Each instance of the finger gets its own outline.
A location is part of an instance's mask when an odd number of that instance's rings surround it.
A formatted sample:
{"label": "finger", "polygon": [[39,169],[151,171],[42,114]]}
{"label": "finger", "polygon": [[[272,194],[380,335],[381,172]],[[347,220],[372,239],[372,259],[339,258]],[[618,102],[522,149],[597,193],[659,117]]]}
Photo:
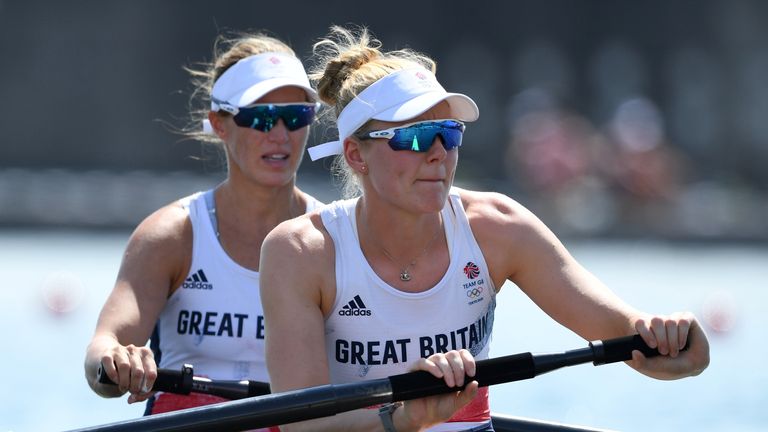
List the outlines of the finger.
{"label": "finger", "polygon": [[658,344],[654,335],[650,328],[649,324],[647,320],[641,318],[636,321],[635,326],[636,331],[640,334],[646,344],[651,348],[657,348]]}
{"label": "finger", "polygon": [[138,349],[132,346],[129,346],[130,358],[129,356],[131,374],[130,379],[129,391],[132,393],[140,393],[143,385],[144,385],[144,373],[142,357]]}
{"label": "finger", "polygon": [[456,379],[453,372],[451,363],[448,358],[445,354],[435,354],[429,358],[440,368],[445,382],[448,387],[454,387],[456,384]]}
{"label": "finger", "polygon": [[454,379],[455,386],[460,387],[464,385],[465,375],[464,359],[463,359],[461,354],[457,351],[449,351],[445,356],[450,368],[450,373]]}
{"label": "finger", "polygon": [[437,366],[435,362],[431,360],[431,357],[427,359],[421,358],[412,366],[410,370],[413,371],[421,370],[429,372],[433,375],[438,378],[442,378],[443,374],[442,370]]}
{"label": "finger", "polygon": [[112,360],[116,374],[113,380],[117,385],[120,391],[124,392],[128,391],[130,384],[130,371],[131,367],[130,362],[130,353],[127,352],[125,348],[121,346],[113,353]]}
{"label": "finger", "polygon": [[477,396],[479,386],[478,381],[474,380],[469,382],[465,388],[459,393],[455,403],[455,411],[463,407],[469,403]]}
{"label": "finger", "polygon": [[106,374],[107,377],[113,382],[119,384],[119,375],[116,365],[115,367],[116,362],[114,357],[112,353],[108,353],[103,355],[100,360],[101,370],[102,368],[102,374]]}
{"label": "finger", "polygon": [[642,369],[646,367],[646,364],[647,360],[645,356],[641,351],[637,350],[633,350],[631,354],[632,354],[632,366],[636,369]]}
{"label": "finger", "polygon": [[470,377],[474,377],[476,373],[476,363],[474,358],[470,352],[465,349],[459,351],[464,363],[464,367],[466,375]]}
{"label": "finger", "polygon": [[678,320],[671,318],[665,320],[665,332],[667,339],[669,352],[669,356],[673,358],[677,357],[679,352],[678,329]]}
{"label": "finger", "polygon": [[148,392],[150,393],[136,394],[130,394],[127,400],[128,403],[131,404],[144,401],[148,399],[153,395],[156,393],[154,392]]}
{"label": "finger", "polygon": [[677,328],[678,334],[678,347],[681,351],[685,347],[688,341],[690,330],[692,326],[692,318],[686,315],[685,318],[680,321]]}
{"label": "finger", "polygon": [[657,344],[657,349],[661,355],[669,355],[669,346],[666,333],[665,322],[663,318],[657,316],[652,318],[650,323],[651,330],[655,337]]}
{"label": "finger", "polygon": [[144,350],[143,355],[144,382],[141,389],[141,393],[149,393],[153,387],[154,384],[157,377],[157,366],[153,354],[151,350]]}

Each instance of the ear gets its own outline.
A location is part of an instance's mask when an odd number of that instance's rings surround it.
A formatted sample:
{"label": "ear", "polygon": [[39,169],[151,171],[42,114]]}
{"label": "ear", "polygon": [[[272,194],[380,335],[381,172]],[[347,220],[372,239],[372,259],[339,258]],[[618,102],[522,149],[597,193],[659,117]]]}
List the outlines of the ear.
{"label": "ear", "polygon": [[367,174],[367,164],[362,149],[362,143],[357,139],[351,136],[345,139],[343,143],[343,154],[348,164],[356,173]]}
{"label": "ear", "polygon": [[215,134],[223,141],[226,139],[227,132],[224,126],[224,122],[222,116],[217,113],[213,111],[208,111],[208,119]]}

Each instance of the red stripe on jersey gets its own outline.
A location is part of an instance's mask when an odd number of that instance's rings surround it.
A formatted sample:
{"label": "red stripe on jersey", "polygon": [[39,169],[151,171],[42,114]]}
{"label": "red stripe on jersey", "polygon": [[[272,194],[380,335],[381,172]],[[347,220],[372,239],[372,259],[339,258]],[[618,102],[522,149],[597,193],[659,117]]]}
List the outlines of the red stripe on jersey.
{"label": "red stripe on jersey", "polygon": [[449,419],[449,422],[481,422],[490,420],[491,416],[489,402],[489,387],[482,387],[478,389],[478,393],[472,401],[457,412]]}
{"label": "red stripe on jersey", "polygon": [[[152,409],[152,415],[208,405],[224,402],[228,402],[230,400],[221,397],[192,392],[188,395],[181,395],[169,393],[163,393],[156,397]],[[258,429],[251,430],[251,432],[279,432],[279,427],[270,427],[272,428]]]}

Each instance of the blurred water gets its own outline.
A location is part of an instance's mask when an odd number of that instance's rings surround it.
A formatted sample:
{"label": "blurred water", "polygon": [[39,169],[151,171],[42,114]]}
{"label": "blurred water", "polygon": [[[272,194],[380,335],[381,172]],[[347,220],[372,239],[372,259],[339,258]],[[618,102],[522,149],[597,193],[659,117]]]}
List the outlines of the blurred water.
{"label": "blurred water", "polygon": [[[512,415],[629,431],[653,430],[744,431],[768,430],[768,374],[764,365],[768,352],[763,336],[768,320],[765,313],[768,272],[768,247],[733,245],[686,245],[624,241],[620,242],[567,242],[573,254],[628,302],[644,310],[663,312],[691,309],[701,317],[713,299],[725,316],[735,319],[731,330],[720,334],[711,330],[712,364],[700,377],[666,383],[641,376],[622,364],[597,367],[583,365],[555,371],[536,379],[497,386],[492,389],[492,409]],[[0,323],[5,330],[0,368],[0,431],[57,431],[106,423],[140,416],[144,406],[128,406],[125,400],[103,399],[93,394],[85,383],[82,370],[83,356],[100,308],[113,283],[128,233],[45,232],[22,232],[0,231],[0,274],[4,283],[0,295]],[[527,351],[539,352],[568,350],[585,346],[584,341],[555,324],[511,285],[503,287],[499,300],[492,352],[493,357]]]}

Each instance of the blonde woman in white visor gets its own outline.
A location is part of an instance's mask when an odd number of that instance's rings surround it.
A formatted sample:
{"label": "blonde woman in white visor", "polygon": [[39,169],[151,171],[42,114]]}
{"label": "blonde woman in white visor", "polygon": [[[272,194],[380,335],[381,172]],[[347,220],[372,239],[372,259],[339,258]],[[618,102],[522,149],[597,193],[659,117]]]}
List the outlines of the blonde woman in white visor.
{"label": "blonde woman in white visor", "polygon": [[[264,358],[264,323],[258,288],[259,253],[262,239],[279,223],[320,206],[317,200],[295,187],[296,175],[308,139],[309,125],[314,119],[317,98],[303,66],[290,47],[277,39],[260,34],[218,39],[214,59],[207,70],[193,71],[199,97],[205,105],[197,119],[197,130],[190,134],[197,138],[221,143],[228,162],[227,178],[213,190],[193,194],[156,211],[142,222],[131,236],[113,289],[102,310],[85,359],[85,372],[89,385],[101,396],[116,397],[130,391],[129,403],[147,399],[159,367],[178,370],[185,363],[194,364],[195,374],[223,380],[268,380]],[[147,408],[148,413],[164,412],[223,401],[215,396],[196,394],[185,396],[165,393],[154,395]],[[118,386],[100,384],[94,381],[99,364]],[[150,336],[155,353],[146,344]]]}
{"label": "blonde woman in white visor", "polygon": [[[646,359],[637,351],[629,365],[648,376],[670,379],[699,374],[709,363],[707,338],[690,312],[658,317],[638,311],[621,301],[570,256],[561,243],[535,216],[509,197],[494,193],[470,191],[452,187],[464,124],[478,119],[478,108],[468,96],[446,92],[435,79],[433,60],[411,51],[382,52],[364,29],[359,35],[335,26],[330,37],[314,46],[321,60],[317,76],[319,98],[336,109],[339,140],[308,149],[313,158],[336,155],[348,179],[360,186],[360,196],[334,203],[308,215],[282,223],[266,237],[262,250],[261,289],[267,323],[267,362],[273,391],[380,378],[420,368],[444,379],[448,387],[464,385],[464,377],[475,374],[475,359],[486,359],[494,317],[495,297],[505,281],[512,281],[553,318],[590,341],[638,333],[664,356]],[[408,401],[403,405],[353,411],[331,417],[286,426],[282,430],[449,431],[492,431],[487,388],[479,389],[474,381],[455,393]],[[284,262],[301,271],[281,271]],[[689,341],[689,350],[679,351]]]}

